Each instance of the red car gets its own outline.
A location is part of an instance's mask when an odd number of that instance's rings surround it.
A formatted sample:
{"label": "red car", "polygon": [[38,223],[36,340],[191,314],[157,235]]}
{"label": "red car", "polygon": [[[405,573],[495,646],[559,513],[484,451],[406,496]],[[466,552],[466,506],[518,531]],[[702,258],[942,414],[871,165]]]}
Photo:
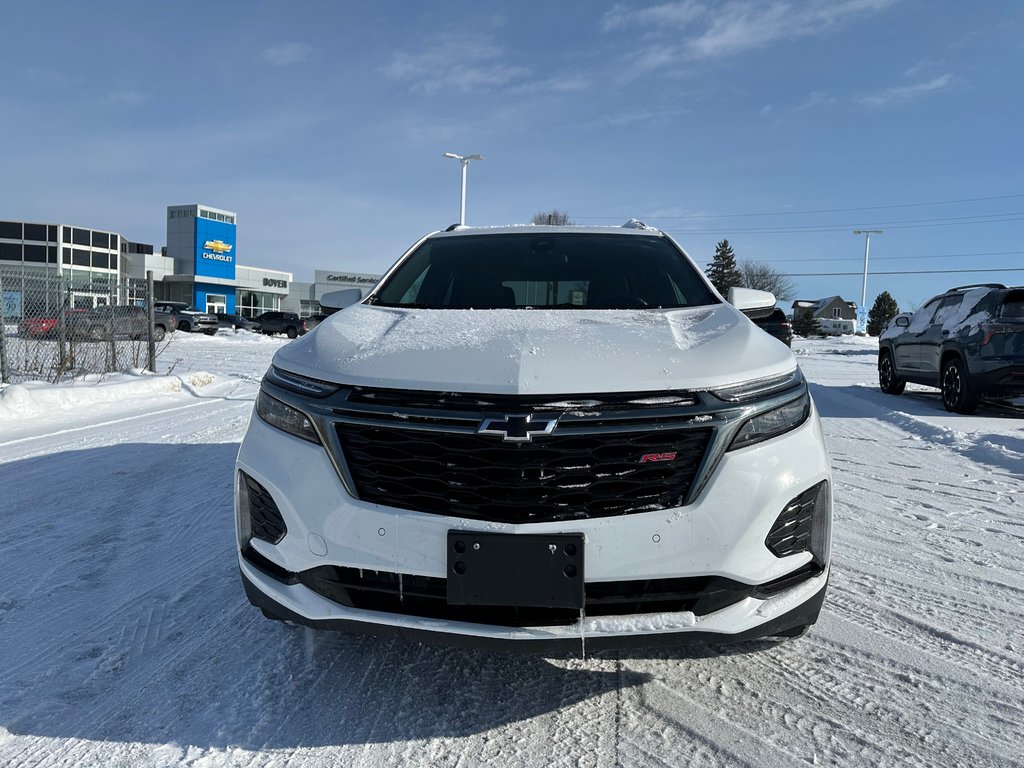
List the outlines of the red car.
{"label": "red car", "polygon": [[[59,322],[59,318],[54,316],[44,316],[40,317],[25,317],[19,323],[19,335],[23,337],[39,339],[46,338],[52,338],[56,336]],[[87,310],[76,309],[69,311],[67,321],[71,321],[75,313],[80,314]]]}

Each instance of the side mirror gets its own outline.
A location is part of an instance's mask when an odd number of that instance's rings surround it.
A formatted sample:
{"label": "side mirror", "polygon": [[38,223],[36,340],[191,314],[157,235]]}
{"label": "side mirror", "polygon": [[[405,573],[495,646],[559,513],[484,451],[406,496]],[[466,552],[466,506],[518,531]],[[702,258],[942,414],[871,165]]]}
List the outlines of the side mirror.
{"label": "side mirror", "polygon": [[899,327],[905,327],[903,328],[909,327],[909,318],[905,316],[898,316],[895,320],[895,325]]}
{"label": "side mirror", "polygon": [[326,310],[335,311],[345,308],[359,302],[362,298],[362,291],[358,288],[351,288],[328,292],[322,295],[319,301],[322,308]]}
{"label": "side mirror", "polygon": [[775,296],[769,292],[746,288],[732,287],[728,290],[728,302],[752,319],[764,318],[771,314],[775,307],[776,301]]}

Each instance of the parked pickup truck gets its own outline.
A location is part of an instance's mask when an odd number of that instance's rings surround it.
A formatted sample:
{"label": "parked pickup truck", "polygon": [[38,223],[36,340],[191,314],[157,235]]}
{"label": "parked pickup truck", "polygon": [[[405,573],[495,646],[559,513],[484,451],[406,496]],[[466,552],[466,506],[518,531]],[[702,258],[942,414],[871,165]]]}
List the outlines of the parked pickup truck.
{"label": "parked pickup truck", "polygon": [[201,312],[191,305],[185,302],[158,301],[154,303],[155,310],[172,313],[178,315],[178,322],[177,329],[186,332],[201,332],[211,335],[215,334],[220,326],[215,314]]}
{"label": "parked pickup truck", "polygon": [[634,221],[621,228],[524,226],[455,229],[428,235],[407,252],[365,299],[342,309],[325,293],[320,305],[340,310],[303,337],[280,347],[263,379],[233,473],[238,561],[247,598],[268,617],[317,628],[398,635],[420,640],[542,653],[798,636],[817,620],[829,578],[832,505],[831,472],[819,418],[793,353],[750,321],[776,305],[771,293],[733,288],[727,301],[669,235]]}
{"label": "parked pickup truck", "polygon": [[[98,341],[113,338],[148,339],[148,313],[145,307],[114,305],[94,308],[83,313],[68,313],[68,336],[73,339]],[[162,341],[169,329],[163,316],[155,312],[153,334],[156,341]]]}
{"label": "parked pickup truck", "polygon": [[279,311],[267,311],[253,319],[261,326],[262,332],[267,335],[282,333],[293,339],[307,332],[307,327],[304,319],[300,318],[296,313]]}

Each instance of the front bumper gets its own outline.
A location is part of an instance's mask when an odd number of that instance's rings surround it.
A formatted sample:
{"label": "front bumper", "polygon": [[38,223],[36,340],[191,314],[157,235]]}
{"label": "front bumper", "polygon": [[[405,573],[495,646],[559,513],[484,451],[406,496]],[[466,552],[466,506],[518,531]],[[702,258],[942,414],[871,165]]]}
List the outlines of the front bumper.
{"label": "front bumper", "polygon": [[271,617],[314,628],[401,637],[415,641],[474,648],[531,653],[571,653],[578,650],[606,650],[626,648],[647,648],[704,643],[738,642],[786,634],[816,622],[824,599],[829,575],[829,569],[767,599],[748,598],[725,609],[700,617],[688,612],[642,614],[612,617],[582,618],[572,625],[549,627],[506,627],[456,622],[348,608],[323,597],[299,583],[288,584],[258,568],[240,556],[240,573],[248,601]]}
{"label": "front bumper", "polygon": [[[654,512],[573,521],[508,524],[407,511],[355,499],[345,491],[323,447],[289,436],[253,417],[236,466],[263,486],[275,501],[287,525],[287,534],[275,546],[259,539],[248,544],[272,568],[261,568],[239,553],[239,565],[249,601],[271,615],[313,627],[398,635],[451,644],[544,652],[577,648],[584,637],[587,648],[642,647],[693,642],[719,642],[777,635],[815,622],[823,600],[829,573],[828,566],[806,574],[812,559],[809,551],[778,558],[765,547],[765,537],[789,501],[831,476],[819,420],[814,411],[801,426],[778,438],[725,454],[699,496],[688,506]],[[435,579],[446,577],[446,535],[452,529],[511,534],[581,532],[586,539],[586,585],[625,581],[719,577],[741,586],[774,584],[797,572],[806,577],[767,596],[747,595],[721,609],[590,616],[556,625],[507,626],[388,610],[369,610],[329,598],[303,584],[295,575],[326,566]]]}

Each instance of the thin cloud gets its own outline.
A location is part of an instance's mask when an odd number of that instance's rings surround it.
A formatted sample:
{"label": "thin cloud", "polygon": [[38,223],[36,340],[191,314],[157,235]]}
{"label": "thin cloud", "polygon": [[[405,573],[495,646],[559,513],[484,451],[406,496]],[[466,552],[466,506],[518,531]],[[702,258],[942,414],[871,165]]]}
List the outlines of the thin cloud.
{"label": "thin cloud", "polygon": [[659,69],[694,60],[721,58],[795,39],[824,34],[857,18],[882,12],[899,0],[814,0],[800,5],[786,0],[731,0],[721,5],[711,5],[692,0],[635,8],[619,4],[602,16],[601,27],[604,32],[639,27],[649,34],[674,35],[684,32],[681,40],[633,55],[631,65],[634,73]]}
{"label": "thin cloud", "polygon": [[507,85],[522,79],[529,73],[528,69],[504,61],[504,50],[487,40],[457,39],[451,38],[444,41],[438,41],[428,50],[418,53],[395,52],[390,62],[383,70],[384,74],[393,79],[410,83],[413,90],[429,93],[448,88],[463,91],[484,90]]}
{"label": "thin cloud", "polygon": [[624,4],[618,4],[604,14],[601,25],[604,32],[629,27],[668,26],[683,27],[704,15],[709,10],[704,4],[693,0],[683,0],[679,2],[671,2],[637,9],[633,9]]}
{"label": "thin cloud", "polygon": [[269,47],[264,50],[261,55],[262,59],[276,66],[286,66],[306,61],[310,59],[313,51],[312,47],[305,43],[292,42]]}
{"label": "thin cloud", "polygon": [[874,107],[879,107],[906,102],[927,94],[945,89],[955,81],[953,75],[948,73],[928,81],[911,85],[893,87],[876,93],[863,96],[858,99],[860,103]]}
{"label": "thin cloud", "polygon": [[138,106],[150,100],[150,95],[148,94],[133,90],[122,90],[111,92],[107,94],[107,100],[112,103],[124,106]]}

